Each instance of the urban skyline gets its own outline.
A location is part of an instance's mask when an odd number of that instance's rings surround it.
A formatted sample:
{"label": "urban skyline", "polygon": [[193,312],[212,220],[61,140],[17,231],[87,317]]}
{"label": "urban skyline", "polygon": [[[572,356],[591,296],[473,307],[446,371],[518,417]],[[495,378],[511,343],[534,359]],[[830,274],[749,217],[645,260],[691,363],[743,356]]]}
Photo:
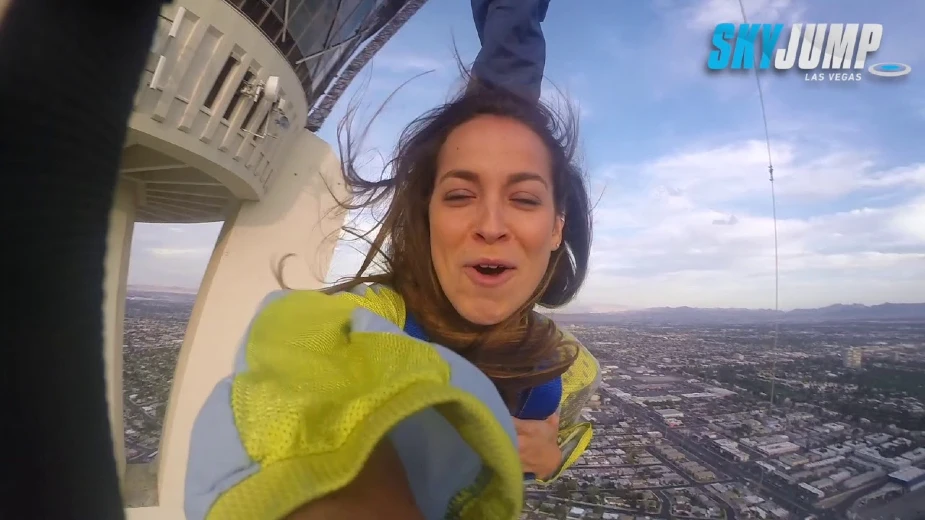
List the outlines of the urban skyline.
{"label": "urban skyline", "polygon": [[[890,305],[909,306],[917,306],[925,305],[925,301],[918,301],[914,300],[907,302],[896,302],[886,301],[870,304],[863,304],[855,302],[839,302],[819,307],[797,308],[782,308],[776,312],[771,306],[763,307],[691,307],[687,306],[667,307],[636,307],[625,305],[606,305],[595,308],[578,305],[571,305],[562,309],[541,309],[539,310],[552,316],[569,316],[596,315],[605,318],[610,315],[619,316],[632,311],[666,310],[683,309],[733,311],[764,311],[783,314],[795,311],[809,311],[840,307],[856,307],[873,308]],[[194,295],[198,293],[198,287],[152,285],[142,284],[129,284],[129,290]]]}
{"label": "urban skyline", "polygon": [[[552,486],[527,488],[524,519],[632,520],[641,518],[723,520],[766,518],[778,520],[829,519],[879,520],[886,514],[905,520],[918,520],[925,511],[925,320],[812,322],[787,324],[774,343],[771,324],[641,324],[561,323],[595,354],[602,368],[602,386],[581,414],[595,426],[595,440],[583,457]],[[135,288],[129,291],[126,309],[124,353],[124,423],[129,471],[151,467],[157,457],[162,425],[174,369],[195,298],[192,294]]]}

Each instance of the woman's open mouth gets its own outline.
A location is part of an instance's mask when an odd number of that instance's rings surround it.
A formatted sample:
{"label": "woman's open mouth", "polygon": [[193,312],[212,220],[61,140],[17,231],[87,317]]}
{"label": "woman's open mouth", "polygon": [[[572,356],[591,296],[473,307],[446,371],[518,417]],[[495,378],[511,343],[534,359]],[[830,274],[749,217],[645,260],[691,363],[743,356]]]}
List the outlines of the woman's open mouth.
{"label": "woman's open mouth", "polygon": [[515,269],[512,265],[499,262],[488,261],[469,264],[465,268],[466,273],[472,282],[479,286],[489,288],[500,286],[506,282],[513,276]]}

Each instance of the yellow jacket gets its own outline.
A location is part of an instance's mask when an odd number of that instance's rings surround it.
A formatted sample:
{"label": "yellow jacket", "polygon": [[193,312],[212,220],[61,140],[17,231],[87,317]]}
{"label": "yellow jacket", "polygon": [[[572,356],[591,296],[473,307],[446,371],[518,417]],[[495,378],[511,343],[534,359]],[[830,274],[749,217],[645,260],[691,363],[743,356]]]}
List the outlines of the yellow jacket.
{"label": "yellow jacket", "polygon": [[[411,338],[404,333],[405,307],[401,297],[390,288],[361,286],[353,291],[329,296],[316,291],[278,291],[264,299],[240,347],[232,374],[218,383],[201,410],[193,428],[186,482],[185,509],[188,520],[211,519],[278,520],[302,505],[345,486],[357,476],[373,448],[386,437],[401,458],[417,504],[427,519],[517,519],[522,508],[524,483],[511,416],[490,380],[469,362],[445,347]],[[591,425],[579,421],[582,408],[598,387],[600,370],[596,360],[582,347],[577,361],[563,377],[563,394],[560,411],[560,441],[564,462],[556,476],[575,461],[591,442]]]}

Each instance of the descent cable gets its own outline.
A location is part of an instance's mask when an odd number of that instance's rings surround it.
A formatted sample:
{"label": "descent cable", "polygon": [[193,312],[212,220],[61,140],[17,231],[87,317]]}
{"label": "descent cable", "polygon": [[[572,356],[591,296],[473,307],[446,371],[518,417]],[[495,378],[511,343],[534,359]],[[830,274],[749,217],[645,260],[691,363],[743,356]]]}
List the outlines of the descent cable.
{"label": "descent cable", "polygon": [[[768,413],[773,409],[774,404],[776,377],[776,359],[779,337],[779,323],[780,319],[779,298],[779,246],[776,204],[776,192],[774,182],[774,172],[771,149],[771,141],[762,85],[758,71],[758,67],[754,67],[754,72],[766,141],[768,160],[768,170],[771,194],[773,228],[774,246],[774,318],[772,338],[770,384]],[[748,25],[748,19],[744,5],[743,0],[737,0],[744,24]],[[763,467],[758,485],[759,489],[761,489],[766,471]]]}

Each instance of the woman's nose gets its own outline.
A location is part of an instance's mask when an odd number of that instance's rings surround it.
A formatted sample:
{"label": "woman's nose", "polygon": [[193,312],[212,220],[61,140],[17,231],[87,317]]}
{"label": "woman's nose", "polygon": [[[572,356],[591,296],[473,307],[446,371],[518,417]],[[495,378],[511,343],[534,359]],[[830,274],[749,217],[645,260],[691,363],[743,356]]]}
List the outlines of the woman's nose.
{"label": "woman's nose", "polygon": [[476,225],[476,235],[487,243],[493,243],[506,237],[508,233],[508,229],[505,212],[500,204],[484,204],[478,215]]}

